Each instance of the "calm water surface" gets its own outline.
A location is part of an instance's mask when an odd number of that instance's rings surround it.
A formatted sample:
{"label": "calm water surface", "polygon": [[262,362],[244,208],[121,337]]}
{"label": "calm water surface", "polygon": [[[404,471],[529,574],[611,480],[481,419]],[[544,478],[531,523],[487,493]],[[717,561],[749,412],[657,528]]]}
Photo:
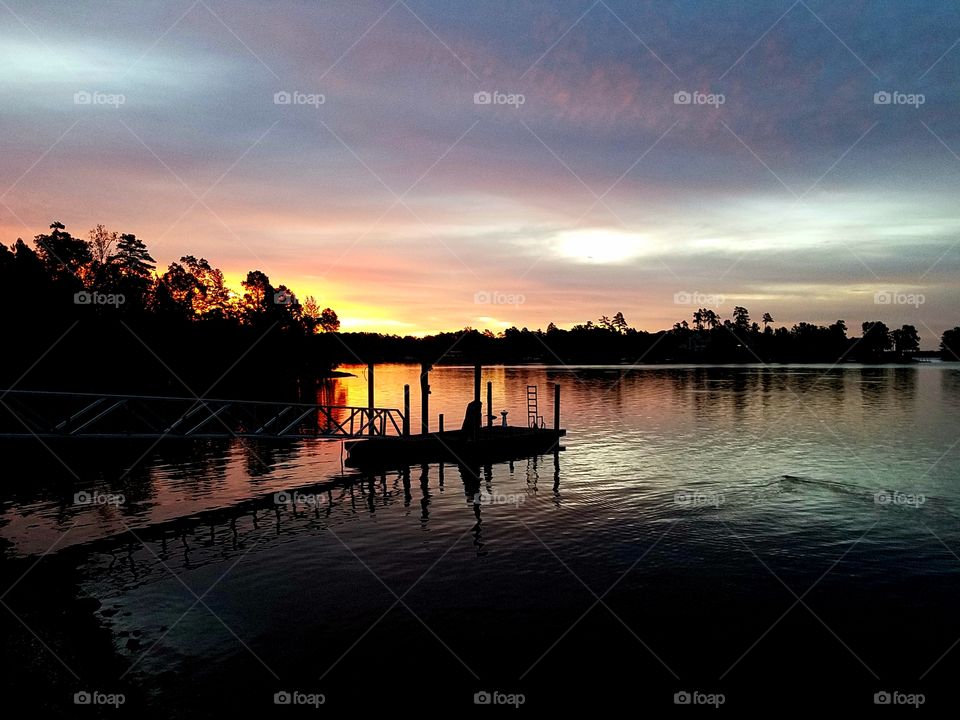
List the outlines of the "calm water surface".
{"label": "calm water surface", "polygon": [[[99,600],[98,619],[112,632],[116,650],[131,667],[125,678],[171,716],[187,716],[197,707],[272,705],[272,693],[283,690],[324,693],[330,708],[362,702],[418,708],[440,698],[472,708],[475,691],[525,692],[527,705],[544,707],[635,693],[637,702],[672,705],[675,691],[724,692],[728,704],[746,706],[763,694],[781,697],[793,686],[829,685],[853,705],[871,709],[873,691],[922,689],[935,701],[938,685],[958,671],[950,648],[960,635],[955,603],[960,582],[959,368],[946,363],[902,367],[680,367],[488,368],[496,413],[508,409],[510,424],[525,424],[526,385],[539,386],[541,415],[551,422],[553,382],[563,386],[564,453],[477,468],[431,465],[364,478],[343,470],[340,442],[314,441],[276,445],[232,442],[65,451],[61,458],[79,480],[56,461],[44,464],[44,478],[5,485],[0,530],[8,557],[68,554],[79,569],[83,593]],[[472,368],[438,368],[431,373],[431,425],[444,412],[447,427],[458,426],[472,390]],[[410,383],[417,429],[418,367],[395,365],[376,368],[377,406],[402,407],[403,384]],[[323,391],[324,401],[365,406],[364,368],[345,368],[359,376],[335,381]],[[124,493],[124,505],[89,508],[72,503],[77,490]],[[277,492],[301,492],[299,503],[274,504]],[[478,490],[496,502],[477,506],[471,501]],[[406,668],[410,684],[389,685]]]}

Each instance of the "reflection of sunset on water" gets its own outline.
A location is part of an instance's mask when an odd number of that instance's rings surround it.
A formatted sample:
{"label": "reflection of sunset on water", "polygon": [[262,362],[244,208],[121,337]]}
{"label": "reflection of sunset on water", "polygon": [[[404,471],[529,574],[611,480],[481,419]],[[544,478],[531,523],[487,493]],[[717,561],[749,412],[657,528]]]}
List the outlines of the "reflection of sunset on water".
{"label": "reflection of sunset on water", "polygon": [[[785,458],[822,467],[823,472],[835,473],[848,462],[844,444],[855,447],[886,437],[892,450],[902,446],[904,440],[891,429],[905,423],[929,428],[932,443],[949,424],[938,424],[938,413],[956,405],[950,371],[936,367],[873,368],[839,367],[823,378],[821,368],[774,371],[764,368],[648,367],[627,371],[623,367],[563,368],[483,367],[483,403],[488,379],[493,383],[493,410],[498,424],[505,408],[511,425],[526,425],[526,385],[540,387],[540,413],[549,421],[553,404],[548,390],[556,381],[563,385],[563,422],[569,433],[563,444],[576,450],[563,455],[568,481],[582,476],[590,493],[601,488],[628,492],[643,474],[669,485],[724,476],[724,462],[753,463],[756,474],[775,474]],[[2,516],[1,535],[23,552],[40,552],[76,522],[60,543],[62,547],[145,525],[336,477],[341,471],[341,440],[310,440],[272,444],[246,440],[214,441],[168,440],[156,450],[147,466],[131,473],[121,487],[103,486],[103,476],[121,477],[129,463],[118,457],[115,470],[102,463],[85,473],[81,489],[125,493],[128,503],[123,506],[78,507],[52,498],[23,504]],[[431,430],[436,430],[442,412],[446,429],[458,429],[473,391],[473,367],[436,366],[430,373]],[[377,365],[375,371],[375,406],[402,409],[404,383],[411,386],[411,428],[420,431],[419,365]],[[355,377],[331,378],[317,385],[317,402],[348,407],[367,407],[366,366],[344,366]],[[771,425],[784,402],[795,402],[794,392],[803,392],[809,413],[821,405],[845,440],[825,453],[823,429],[813,414],[798,415],[789,429]],[[693,475],[690,449],[707,443],[711,451]],[[750,446],[745,427],[769,434],[762,445]],[[818,443],[820,458],[804,458],[802,454]],[[890,459],[891,466],[908,467],[909,460]],[[916,416],[918,404],[935,409]]]}

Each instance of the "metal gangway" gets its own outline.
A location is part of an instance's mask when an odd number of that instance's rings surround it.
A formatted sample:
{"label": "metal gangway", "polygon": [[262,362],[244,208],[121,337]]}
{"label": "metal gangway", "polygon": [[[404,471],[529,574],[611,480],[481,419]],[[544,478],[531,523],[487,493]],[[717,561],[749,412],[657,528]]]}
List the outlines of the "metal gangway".
{"label": "metal gangway", "polygon": [[19,390],[0,391],[0,438],[129,438],[133,439],[186,438],[336,438],[370,436],[402,435],[405,416],[401,410],[392,408],[328,405],[313,403],[141,395],[127,395]]}

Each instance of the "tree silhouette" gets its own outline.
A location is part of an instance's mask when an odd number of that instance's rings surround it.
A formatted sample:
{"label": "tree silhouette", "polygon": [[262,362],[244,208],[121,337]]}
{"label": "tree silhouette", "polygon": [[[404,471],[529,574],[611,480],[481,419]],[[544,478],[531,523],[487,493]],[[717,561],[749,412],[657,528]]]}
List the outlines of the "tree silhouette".
{"label": "tree silhouette", "polygon": [[108,231],[102,224],[98,224],[95,228],[89,231],[89,242],[93,263],[100,265],[105,265],[111,253],[111,249],[116,243],[118,239],[118,233]]}
{"label": "tree silhouette", "polygon": [[89,274],[89,266],[93,258],[88,242],[72,236],[58,220],[50,224],[51,233],[35,236],[35,242],[38,256],[49,277],[57,284],[65,283],[74,286],[82,286],[83,274]]}
{"label": "tree silhouette", "polygon": [[340,328],[340,321],[335,311],[329,308],[325,308],[320,314],[319,323],[320,328],[325,332],[330,333],[338,332]]}
{"label": "tree silhouette", "polygon": [[919,333],[914,325],[903,325],[902,327],[891,332],[891,336],[895,350],[901,354],[919,351],[920,339]]}
{"label": "tree silhouette", "polygon": [[883,322],[877,321],[862,322],[862,337],[858,347],[858,356],[865,361],[876,361],[882,356],[883,352],[890,350],[893,344],[889,329]]}
{"label": "tree silhouette", "polygon": [[735,306],[733,313],[733,323],[734,329],[741,333],[747,332],[750,328],[750,318],[749,313],[745,307],[739,306]]}
{"label": "tree silhouette", "polygon": [[629,328],[622,312],[617,312],[614,316],[612,323],[613,329],[622,334],[627,332]]}
{"label": "tree silhouette", "polygon": [[717,313],[711,309],[707,309],[703,311],[704,313],[704,321],[707,326],[711,329],[715,329],[720,326],[720,319]]}
{"label": "tree silhouette", "polygon": [[153,284],[152,274],[156,267],[154,259],[150,255],[144,243],[132,234],[119,235],[115,253],[109,256],[102,270],[103,280],[109,291],[118,293],[124,296],[125,301],[121,307],[127,312],[140,312],[147,306],[147,298]]}
{"label": "tree silhouette", "polygon": [[231,301],[231,292],[226,286],[222,271],[217,268],[213,268],[205,258],[198,259],[191,254],[180,258],[181,262],[202,288],[201,292],[193,297],[193,306],[195,313],[202,317],[214,319],[227,319],[233,315],[235,309]]}
{"label": "tree silhouette", "polygon": [[271,284],[268,277],[262,271],[250,271],[241,283],[245,291],[242,300],[242,311],[247,321],[253,321],[266,314],[277,300],[276,291]]}
{"label": "tree silhouette", "polygon": [[196,277],[180,264],[175,262],[170,264],[167,271],[159,278],[158,284],[163,290],[157,293],[157,298],[158,311],[186,318],[192,318],[195,314],[195,298],[203,292],[203,287]]}
{"label": "tree silhouette", "polygon": [[701,308],[694,311],[693,316],[694,326],[695,330],[700,331],[704,329],[705,314],[706,310]]}
{"label": "tree silhouette", "polygon": [[944,332],[941,337],[940,348],[943,360],[960,361],[960,325]]}
{"label": "tree silhouette", "polygon": [[144,243],[132,234],[122,234],[117,245],[117,252],[109,257],[109,262],[118,266],[123,276],[149,279],[156,267],[155,261],[150,255]]}

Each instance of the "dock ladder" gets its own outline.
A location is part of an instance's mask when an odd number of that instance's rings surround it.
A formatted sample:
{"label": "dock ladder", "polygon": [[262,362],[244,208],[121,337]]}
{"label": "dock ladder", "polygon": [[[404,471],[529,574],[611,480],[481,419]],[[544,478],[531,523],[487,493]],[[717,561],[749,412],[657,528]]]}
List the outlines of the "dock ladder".
{"label": "dock ladder", "polygon": [[535,428],[543,426],[543,420],[538,411],[538,394],[536,385],[527,385],[527,392],[528,427]]}

